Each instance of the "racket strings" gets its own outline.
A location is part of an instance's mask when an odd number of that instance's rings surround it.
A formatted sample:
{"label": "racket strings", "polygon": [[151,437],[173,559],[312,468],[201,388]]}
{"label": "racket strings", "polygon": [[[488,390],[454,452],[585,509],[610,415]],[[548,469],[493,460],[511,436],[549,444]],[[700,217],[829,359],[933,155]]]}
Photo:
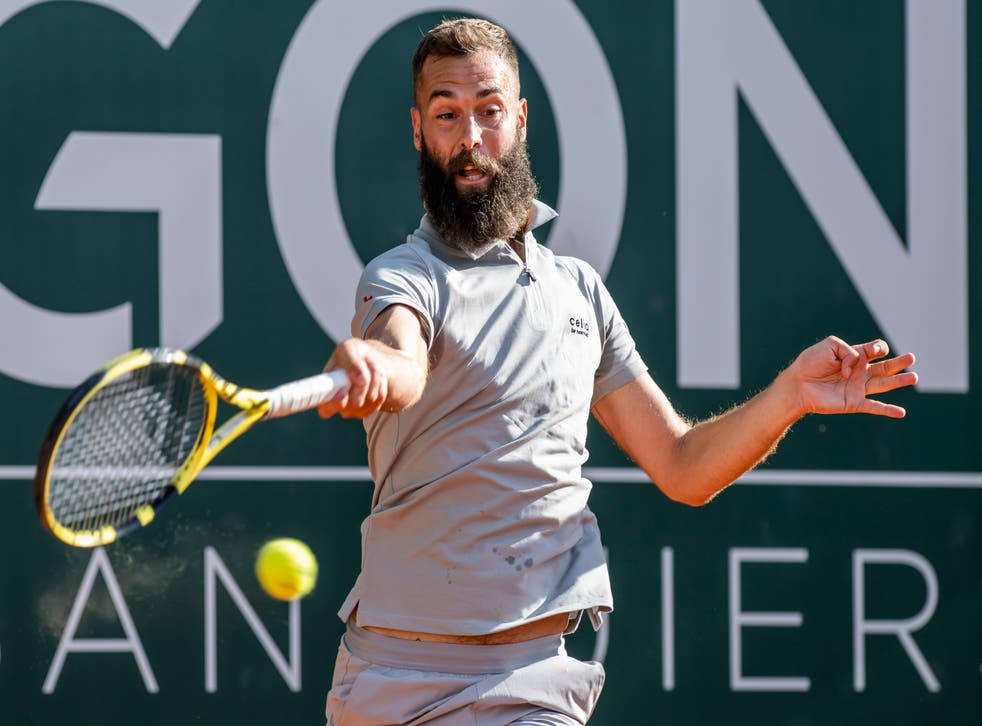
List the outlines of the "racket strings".
{"label": "racket strings", "polygon": [[195,371],[187,367],[153,364],[122,375],[96,392],[76,414],[55,453],[49,480],[49,505],[57,521],[73,530],[95,530],[107,525],[116,527],[131,520],[139,507],[158,503],[175,474],[193,450],[204,422],[206,408],[202,385]]}

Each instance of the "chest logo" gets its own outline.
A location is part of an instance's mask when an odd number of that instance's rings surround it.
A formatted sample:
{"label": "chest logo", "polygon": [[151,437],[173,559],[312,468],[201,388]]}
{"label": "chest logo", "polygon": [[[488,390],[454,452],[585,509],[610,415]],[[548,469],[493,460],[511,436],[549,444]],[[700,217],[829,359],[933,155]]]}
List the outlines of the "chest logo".
{"label": "chest logo", "polygon": [[568,320],[571,333],[589,337],[590,333],[590,323],[586,320],[582,318],[571,317]]}

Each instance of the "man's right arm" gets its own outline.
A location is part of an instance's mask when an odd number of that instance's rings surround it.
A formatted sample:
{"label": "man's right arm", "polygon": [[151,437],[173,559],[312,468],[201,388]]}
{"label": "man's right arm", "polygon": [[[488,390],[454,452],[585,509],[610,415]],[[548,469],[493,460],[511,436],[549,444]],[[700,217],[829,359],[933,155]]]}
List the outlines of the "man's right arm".
{"label": "man's right arm", "polygon": [[352,383],[345,394],[318,407],[318,414],[324,419],[338,413],[346,418],[352,417],[363,418],[380,410],[392,412],[400,411],[416,403],[422,394],[428,375],[427,345],[423,333],[423,328],[417,313],[405,305],[393,304],[383,310],[367,329],[364,338],[350,338],[339,344],[325,366],[325,371],[344,369]]}

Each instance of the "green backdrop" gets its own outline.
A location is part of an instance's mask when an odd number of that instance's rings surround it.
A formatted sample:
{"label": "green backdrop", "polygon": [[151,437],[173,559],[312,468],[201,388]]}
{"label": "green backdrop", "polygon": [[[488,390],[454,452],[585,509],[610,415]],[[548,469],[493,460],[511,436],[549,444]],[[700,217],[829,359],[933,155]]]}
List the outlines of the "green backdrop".
{"label": "green backdrop", "polygon": [[[305,415],[264,425],[223,453],[210,473],[148,530],[94,553],[67,549],[42,532],[32,511],[31,468],[48,423],[65,395],[75,353],[45,310],[70,327],[84,321],[63,316],[131,304],[133,346],[161,342],[161,242],[166,233],[152,207],[38,202],[40,188],[70,133],[155,135],[169,141],[204,137],[218,143],[221,319],[192,349],[229,379],[259,387],[318,371],[334,343],[292,278],[271,207],[279,195],[301,195],[300,176],[276,188],[270,174],[271,108],[288,49],[309,13],[326,12],[326,3],[185,0],[153,9],[117,2],[0,2],[0,403],[0,535],[7,554],[0,566],[0,724],[188,723],[320,723],[342,624],[333,616],[357,573],[360,522],[369,509],[371,486],[361,472],[366,457],[360,424]],[[934,296],[964,286],[964,307],[931,322],[968,366],[968,383],[951,379],[888,397],[909,409],[904,422],[855,417],[807,418],[799,423],[761,470],[698,510],[673,503],[644,481],[598,426],[591,429],[592,498],[609,556],[617,609],[599,638],[584,628],[569,640],[573,655],[604,657],[608,681],[592,723],[755,724],[978,723],[982,709],[982,583],[976,562],[982,551],[982,438],[977,420],[980,348],[978,235],[982,16],[973,2],[941,2],[966,53],[933,39],[932,53],[953,54],[966,131],[961,176],[946,186],[964,202],[966,239],[919,238],[924,245],[964,251],[933,284],[912,289],[915,310],[938,312]],[[680,42],[694,42],[678,22],[682,12],[723,8],[710,1],[411,4],[418,12],[371,0],[338,16],[377,28],[343,92],[333,144],[337,198],[322,201],[339,210],[356,254],[364,261],[402,240],[421,215],[409,125],[409,59],[421,32],[445,16],[481,8],[507,25],[557,31],[548,54],[568,54],[570,74],[587,51],[561,33],[583,22],[607,61],[623,127],[596,126],[597,142],[624,134],[622,219],[606,280],[656,380],[680,410],[693,418],[713,414],[759,390],[802,348],[831,332],[854,342],[881,335],[901,347],[847,269],[818,218],[768,133],[750,90],[733,91],[738,196],[739,386],[682,385],[679,324],[679,180],[686,160],[677,152]],[[739,0],[727,10],[746,20],[764,12],[904,246],[911,247],[908,139],[933,132],[910,124],[906,103],[914,0]],[[593,193],[563,200],[563,169],[587,149],[560,131],[596,114],[597,87],[560,100],[554,62],[533,62],[542,49],[523,47],[523,89],[530,106],[530,147],[544,202],[571,210],[611,196],[609,179],[592,179]],[[273,535],[307,540],[321,562],[321,582],[292,614],[299,633],[291,654],[289,606],[265,598],[251,573],[255,551]],[[110,173],[111,158],[97,153],[62,193],[82,196]],[[315,92],[332,64],[349,64],[326,39],[300,77]],[[283,660],[281,673],[229,590],[235,582]],[[800,613],[783,626],[739,624],[749,613]],[[130,637],[120,652],[82,652],[87,638],[103,650]],[[81,609],[74,635],[66,630],[74,603]],[[705,356],[715,356],[724,341],[706,339]],[[855,634],[894,621],[890,634]],[[209,663],[209,621],[215,623],[214,663]],[[89,567],[96,576],[89,597],[81,585]],[[325,232],[321,243],[333,249],[343,243]],[[145,653],[143,676],[132,633]],[[70,649],[58,670],[59,642]],[[177,284],[169,295],[195,295]]]}

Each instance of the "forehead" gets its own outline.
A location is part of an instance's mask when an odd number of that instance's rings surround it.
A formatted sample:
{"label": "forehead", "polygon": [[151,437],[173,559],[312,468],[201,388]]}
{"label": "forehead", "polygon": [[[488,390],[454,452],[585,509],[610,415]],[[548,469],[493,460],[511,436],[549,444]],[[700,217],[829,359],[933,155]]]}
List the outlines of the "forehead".
{"label": "forehead", "polygon": [[518,88],[518,80],[512,70],[501,56],[490,50],[483,50],[476,53],[460,56],[431,56],[426,59],[420,73],[418,95],[419,103],[426,105],[435,91],[448,91],[454,95],[463,97],[476,95],[481,90],[494,87],[499,88],[508,96],[517,96]]}

